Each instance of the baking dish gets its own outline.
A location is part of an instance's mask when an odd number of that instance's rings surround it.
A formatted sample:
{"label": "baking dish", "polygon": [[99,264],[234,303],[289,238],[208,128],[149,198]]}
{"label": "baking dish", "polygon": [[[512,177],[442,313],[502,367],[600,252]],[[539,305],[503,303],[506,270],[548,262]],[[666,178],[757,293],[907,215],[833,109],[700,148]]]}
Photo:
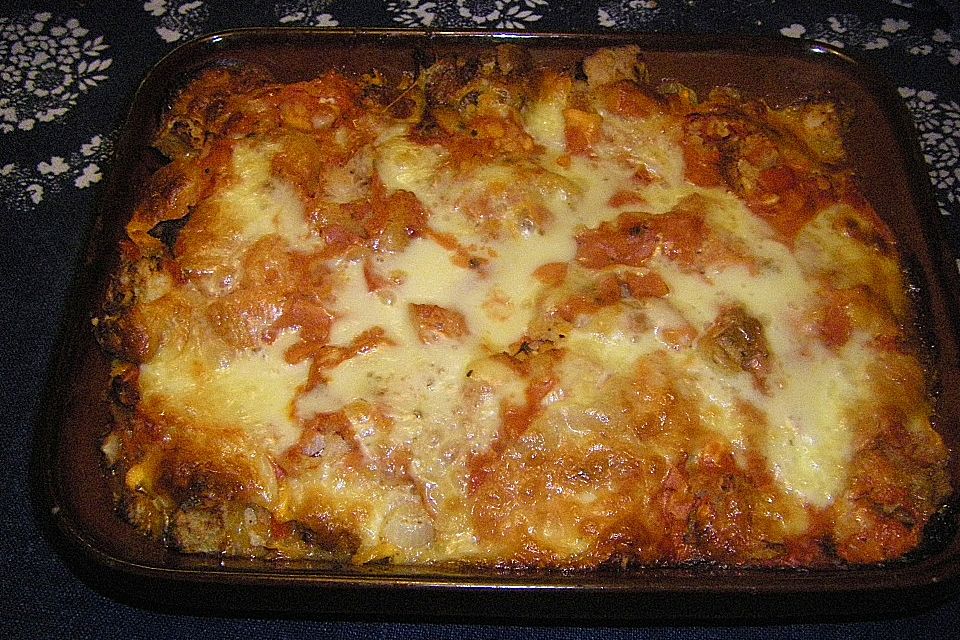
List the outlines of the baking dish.
{"label": "baking dish", "polygon": [[[334,565],[189,556],[171,551],[142,537],[116,517],[98,446],[110,419],[104,391],[109,367],[93,341],[87,318],[116,259],[115,249],[139,186],[160,160],[148,146],[162,109],[182,79],[209,65],[253,62],[266,67],[281,81],[309,78],[331,67],[362,72],[370,68],[415,69],[422,52],[443,54],[481,48],[508,41],[530,48],[536,58],[564,63],[598,47],[630,43],[639,44],[658,79],[677,79],[696,90],[732,83],[747,93],[781,104],[815,93],[833,95],[856,114],[847,142],[865,193],[897,236],[918,292],[934,357],[939,389],[938,426],[951,450],[956,448],[958,391],[956,328],[949,314],[958,290],[946,251],[935,238],[935,210],[908,126],[895,96],[871,71],[828,47],[787,42],[655,36],[611,36],[273,30],[251,30],[212,35],[178,49],[153,70],[139,90],[119,144],[115,170],[94,229],[51,385],[36,455],[39,505],[66,553],[93,571],[93,579],[128,596],[190,607],[201,601],[215,608],[311,611],[360,611],[401,612],[459,616],[522,615],[581,617],[719,616],[848,613],[895,610],[926,603],[949,592],[955,577],[955,512],[946,508],[929,530],[924,547],[906,559],[886,565],[838,570],[766,570],[719,567],[663,567],[587,573]],[[951,460],[952,477],[957,478],[956,459]]]}

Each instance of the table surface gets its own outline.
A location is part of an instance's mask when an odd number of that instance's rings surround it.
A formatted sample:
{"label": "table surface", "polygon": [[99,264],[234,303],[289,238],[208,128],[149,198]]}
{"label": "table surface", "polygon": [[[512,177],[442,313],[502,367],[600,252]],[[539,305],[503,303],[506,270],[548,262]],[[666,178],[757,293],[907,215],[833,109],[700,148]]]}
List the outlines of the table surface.
{"label": "table surface", "polygon": [[2,341],[2,424],[0,456],[0,498],[5,521],[0,552],[0,638],[278,637],[409,637],[626,638],[662,636],[682,638],[820,637],[956,637],[960,623],[960,597],[909,617],[832,624],[815,621],[785,624],[761,621],[751,626],[653,625],[605,628],[573,625],[548,627],[322,620],[280,620],[186,616],[142,610],[109,600],[72,575],[41,535],[32,516],[27,478],[32,438],[47,370],[71,280],[100,189],[109,170],[119,122],[141,78],[165,53],[197,35],[242,26],[288,26],[522,30],[534,32],[573,31],[734,33],[819,40],[841,48],[881,69],[897,89],[913,117],[941,214],[942,232],[960,256],[960,8],[954,0],[834,2],[771,0],[413,0],[352,2],[345,0],[258,0],[244,4],[226,0],[155,0],[122,2],[118,1],[5,2],[0,9],[0,200],[3,204],[2,303],[6,339]]}

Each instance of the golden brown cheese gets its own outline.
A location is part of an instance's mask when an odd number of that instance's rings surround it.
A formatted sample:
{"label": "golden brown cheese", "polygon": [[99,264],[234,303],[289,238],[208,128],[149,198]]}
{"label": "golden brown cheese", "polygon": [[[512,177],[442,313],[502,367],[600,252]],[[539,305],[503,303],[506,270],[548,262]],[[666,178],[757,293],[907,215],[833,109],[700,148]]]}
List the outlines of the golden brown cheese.
{"label": "golden brown cheese", "polygon": [[895,241],[843,167],[842,118],[830,102],[809,101],[778,110],[720,89],[699,104],[689,90],[660,93],[648,85],[637,48],[601,50],[583,62],[584,81],[571,72],[536,69],[522,50],[506,46],[474,59],[445,59],[394,86],[375,74],[358,81],[333,73],[298,84],[274,84],[250,70],[209,70],[179,95],[163,124],[155,146],[169,156],[132,215],[119,269],[96,323],[101,342],[115,356],[115,425],[103,444],[127,516],[134,524],[184,551],[414,563],[461,562],[517,566],[587,568],[605,564],[713,562],[748,565],[806,566],[883,561],[911,551],[949,490],[945,447],[931,425],[931,407]]}

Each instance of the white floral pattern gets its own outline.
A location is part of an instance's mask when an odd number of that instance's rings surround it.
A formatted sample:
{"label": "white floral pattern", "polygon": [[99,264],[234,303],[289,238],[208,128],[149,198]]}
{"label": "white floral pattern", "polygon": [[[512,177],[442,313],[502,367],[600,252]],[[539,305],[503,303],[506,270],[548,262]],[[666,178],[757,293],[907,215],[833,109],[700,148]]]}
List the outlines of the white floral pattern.
{"label": "white floral pattern", "polygon": [[921,145],[926,161],[931,168],[929,172],[931,180],[937,191],[938,204],[942,214],[947,215],[958,212],[960,180],[960,105],[955,101],[940,101],[936,93],[928,90],[919,90],[907,87],[901,87],[898,92],[905,100],[919,132]]}
{"label": "white floral pattern", "polygon": [[[893,80],[913,117],[942,214],[938,231],[948,238],[955,257],[960,254],[960,80],[960,22],[956,0],[890,0],[878,2],[790,2],[786,0],[324,0],[257,0],[243,3],[230,0],[137,0],[130,2],[19,0],[0,3],[0,201],[7,213],[8,303],[18,307],[10,315],[12,354],[18,355],[21,342],[41,361],[51,350],[55,311],[50,305],[63,297],[71,271],[65,262],[78,259],[80,231],[89,225],[89,194],[102,185],[116,135],[112,130],[140,78],[163,53],[190,38],[215,29],[261,24],[316,26],[573,30],[600,28],[649,32],[685,31],[711,34],[726,32],[822,39],[861,53]],[[14,611],[55,611],[66,601],[71,603],[71,616],[5,618],[6,637],[73,636],[78,619],[90,637],[139,635],[148,627],[157,636],[176,636],[185,625],[210,636],[222,627],[176,616],[161,616],[117,605],[82,588],[50,553],[35,544],[34,527],[14,526],[5,531],[14,548],[30,550],[8,578]],[[864,636],[890,630],[905,637],[921,636],[930,629],[954,627],[960,606],[956,600],[917,618],[849,627],[847,635]],[[18,522],[30,523],[26,484],[14,482],[1,501]],[[17,426],[30,417],[29,401],[9,408]],[[9,447],[8,467],[28,466],[21,447]],[[235,633],[253,635],[265,625],[244,620]],[[343,634],[360,636],[372,629],[346,622]],[[269,625],[274,634],[303,632],[302,627]],[[820,632],[808,629],[791,635],[814,638]],[[429,634],[431,630],[415,625],[409,635]],[[749,635],[749,630],[734,630],[729,637]],[[503,635],[520,637],[525,633],[505,630]],[[324,633],[317,624],[305,633]]]}
{"label": "white floral pattern", "polygon": [[101,135],[96,135],[66,157],[55,155],[32,166],[25,166],[15,163],[7,163],[0,166],[0,200],[20,210],[29,209],[41,203],[46,195],[57,193],[72,184],[76,189],[85,189],[100,181],[102,177],[101,167],[108,161],[112,153],[113,144],[111,140]]}
{"label": "white floral pattern", "polygon": [[728,25],[733,26],[734,20],[742,25],[760,26],[764,23],[762,17],[770,13],[772,0],[739,0],[735,2],[719,0],[708,1],[696,0],[600,0],[597,6],[597,22],[601,27],[625,30],[696,31],[711,31],[721,24],[726,31]]}
{"label": "white floral pattern", "polygon": [[914,56],[927,56],[933,54],[944,57],[953,65],[960,65],[960,49],[951,34],[941,29],[936,29],[930,34],[919,34],[907,20],[900,18],[885,18],[878,24],[865,21],[855,15],[842,14],[828,17],[825,22],[817,22],[808,27],[802,24],[794,23],[780,29],[781,34],[788,37],[813,39],[840,48],[848,46],[857,47],[867,50],[883,49],[894,45]]}
{"label": "white floral pattern", "polygon": [[166,42],[178,42],[194,36],[201,32],[208,18],[209,10],[205,3],[200,0],[181,1],[177,0],[147,0],[143,5],[143,9],[151,15],[160,19],[154,31]]}
{"label": "white floral pattern", "polygon": [[541,12],[547,8],[547,0],[457,0],[453,2],[438,2],[415,0],[388,1],[386,7],[395,22],[411,27],[452,28],[491,27],[501,29],[524,29],[530,24],[539,21],[545,15]]}
{"label": "white floral pattern", "polygon": [[817,23],[808,28],[803,25],[794,23],[787,27],[780,29],[780,33],[785,36],[795,38],[803,37],[825,43],[838,48],[843,48],[848,44],[868,50],[887,48],[890,44],[890,39],[885,35],[894,33],[903,28],[908,28],[909,24],[904,27],[894,22],[880,26],[863,22],[857,15],[836,15],[829,17],[825,23]]}
{"label": "white floral pattern", "polygon": [[111,66],[112,60],[101,55],[108,47],[102,36],[88,37],[90,32],[75,19],[59,19],[48,13],[33,13],[14,19],[0,17],[0,133],[32,130],[38,123],[49,122],[65,114],[76,105],[80,95],[108,79],[104,72]]}
{"label": "white floral pattern", "polygon": [[597,9],[597,16],[600,26],[611,28],[636,28],[644,24],[652,22],[658,18],[661,11],[657,0],[620,0],[616,2],[603,2]]}
{"label": "white floral pattern", "polygon": [[275,6],[275,13],[281,25],[294,25],[320,27],[335,27],[340,24],[329,11],[332,0],[295,0],[280,2]]}

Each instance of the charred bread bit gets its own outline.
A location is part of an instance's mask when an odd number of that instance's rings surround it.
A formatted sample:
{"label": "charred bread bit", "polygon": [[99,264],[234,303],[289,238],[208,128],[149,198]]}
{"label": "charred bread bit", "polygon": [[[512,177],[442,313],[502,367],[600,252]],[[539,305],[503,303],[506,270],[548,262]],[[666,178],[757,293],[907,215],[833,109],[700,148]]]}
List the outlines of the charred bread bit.
{"label": "charred bread bit", "polygon": [[522,48],[508,45],[472,56],[440,57],[413,75],[374,69],[357,79],[333,71],[299,83],[275,83],[261,70],[236,66],[202,72],[177,94],[156,135],[156,147],[171,160],[149,180],[130,219],[118,267],[94,323],[97,337],[113,359],[113,422],[102,450],[116,480],[118,509],[136,528],[180,551],[265,557],[575,569],[697,563],[774,567],[830,567],[898,559],[922,544],[924,527],[950,493],[946,448],[933,426],[932,400],[896,240],[862,194],[847,164],[842,137],[849,113],[819,96],[776,108],[726,87],[698,96],[678,82],[653,88],[637,47],[599,50],[572,68],[543,68]]}

